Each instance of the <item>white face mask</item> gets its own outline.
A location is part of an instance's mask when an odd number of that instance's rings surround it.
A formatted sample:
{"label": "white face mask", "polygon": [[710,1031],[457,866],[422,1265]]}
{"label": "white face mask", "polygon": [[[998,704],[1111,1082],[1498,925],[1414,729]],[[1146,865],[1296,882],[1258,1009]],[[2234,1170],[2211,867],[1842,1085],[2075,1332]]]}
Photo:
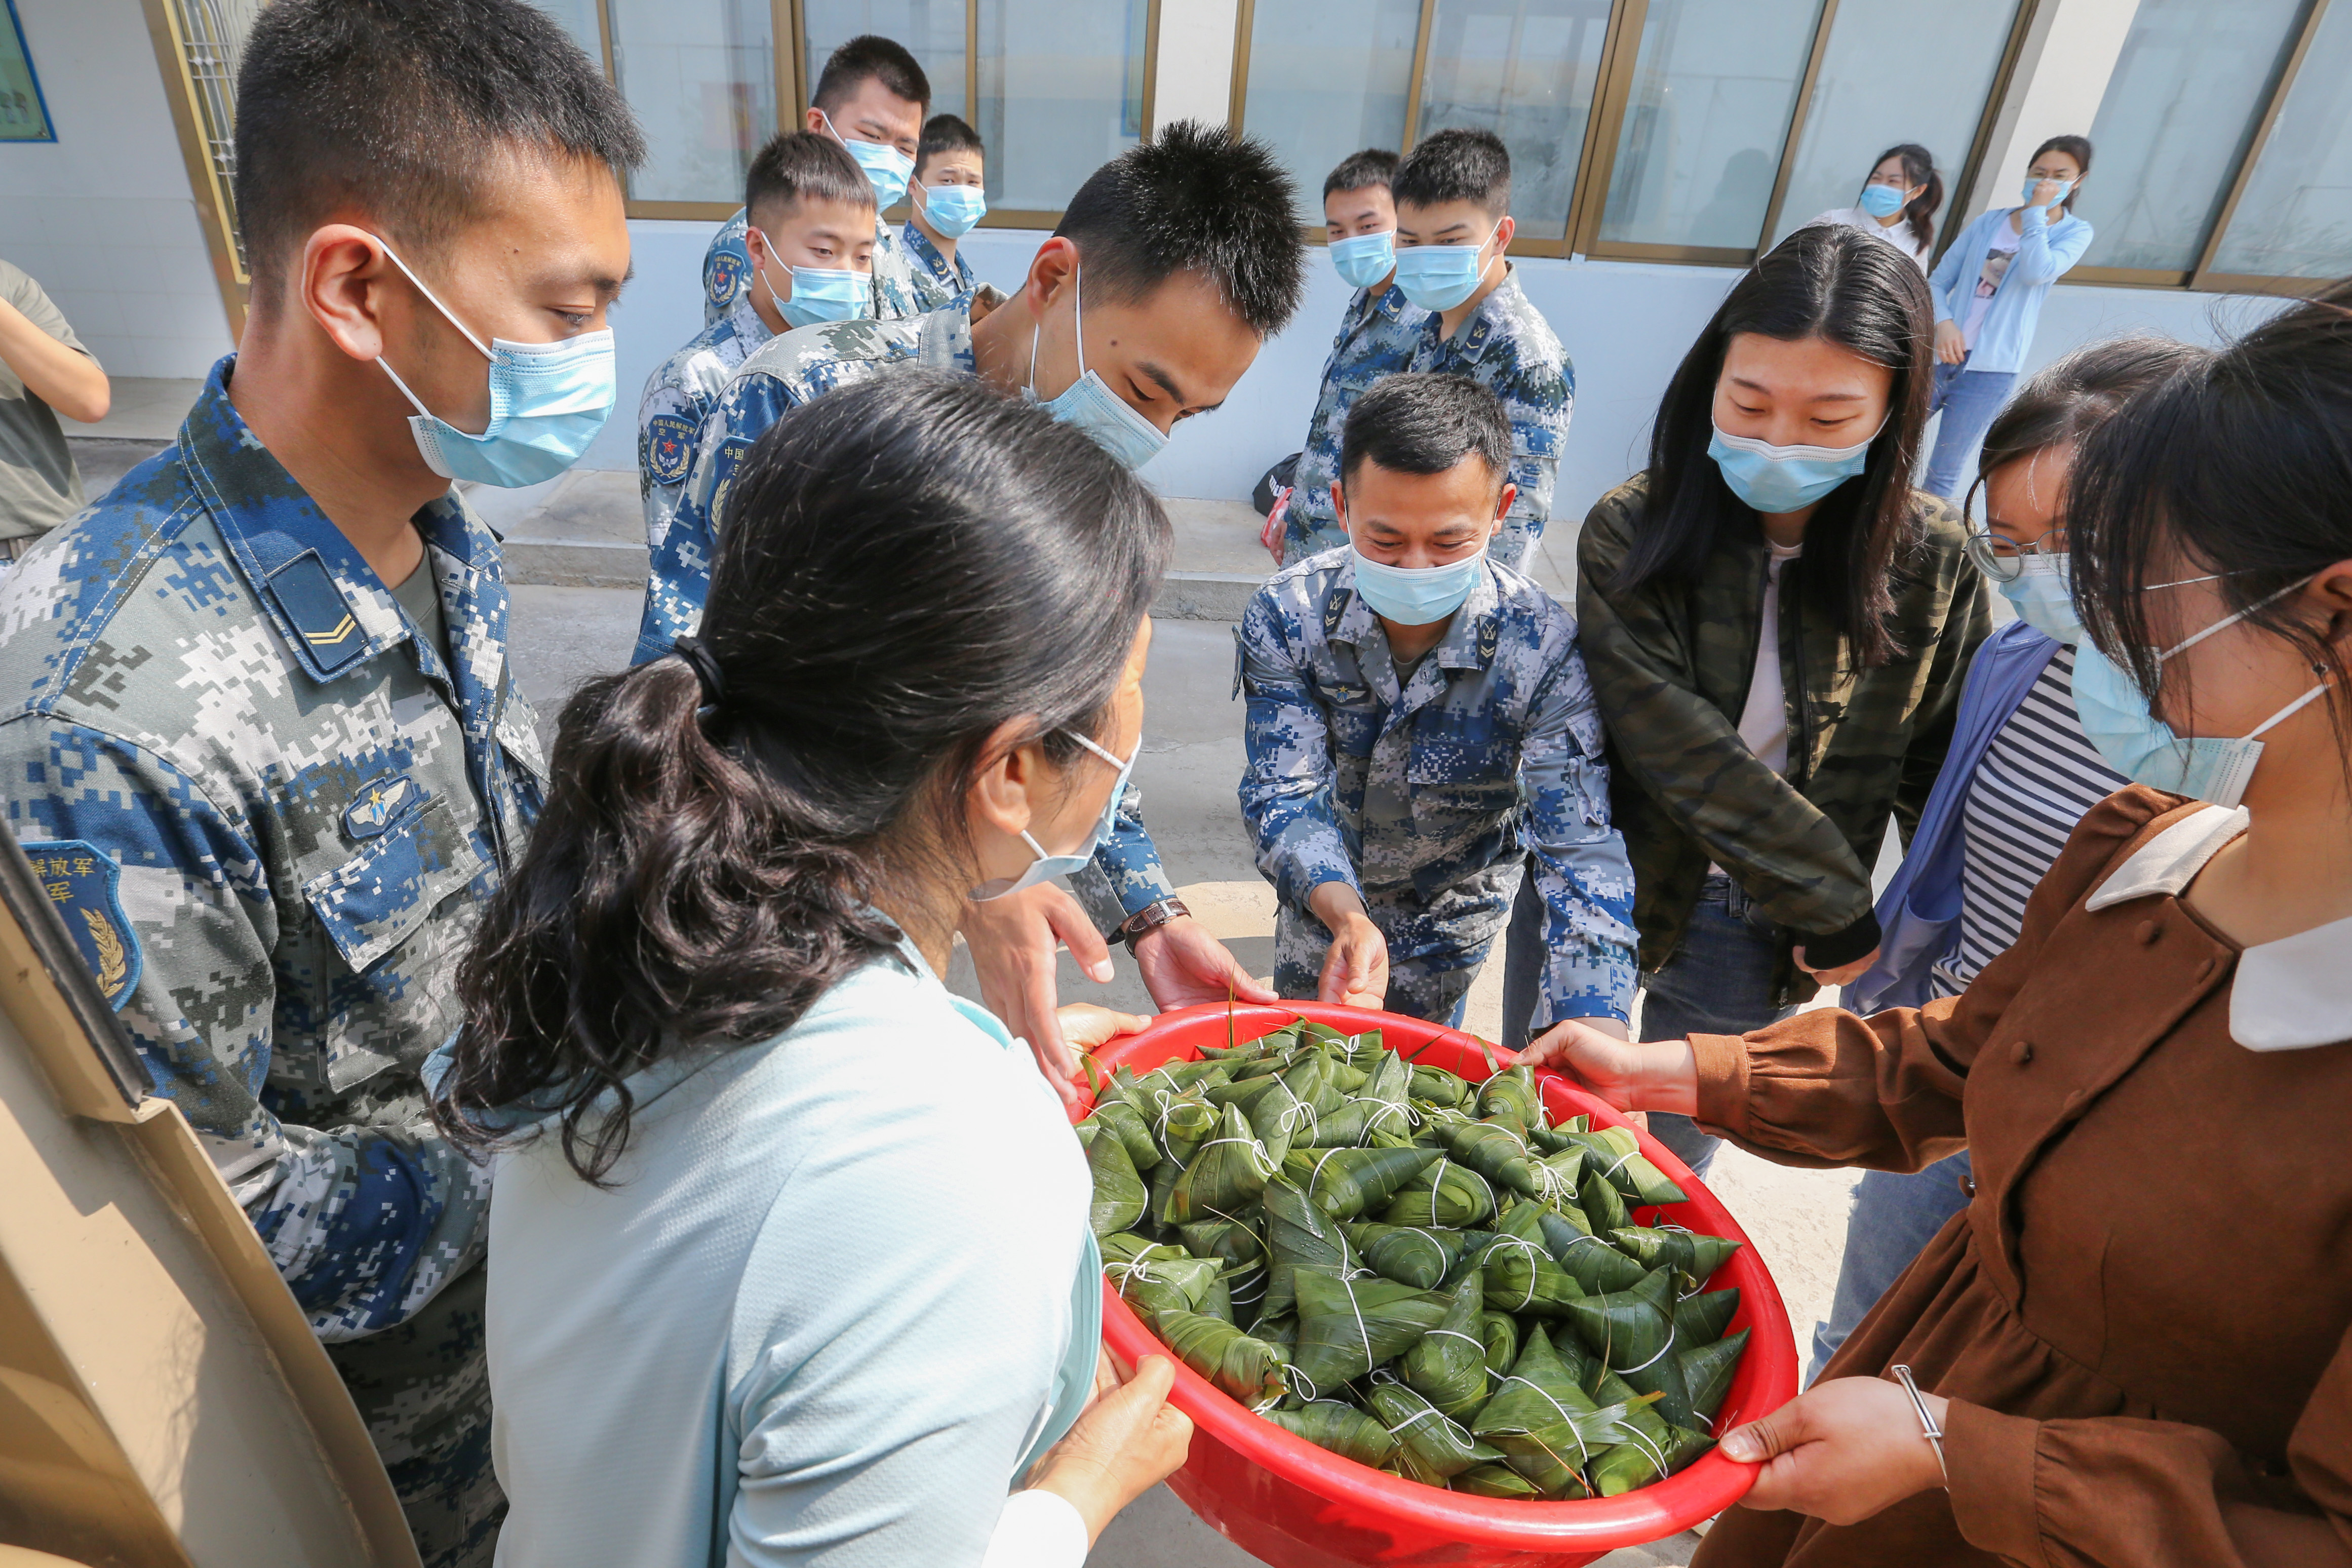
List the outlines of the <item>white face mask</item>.
{"label": "white face mask", "polygon": [[1012,879],[999,879],[973,887],[969,895],[973,901],[990,901],[1026,889],[1053,877],[1066,877],[1082,868],[1110,835],[1129,776],[1142,747],[1139,735],[1133,753],[1124,762],[1093,741],[1072,731],[1063,732],[1118,771],[1102,812],[1087,844],[1075,852],[1058,855],[1049,854],[1025,828],[1019,835],[1034,858],[1021,875]]}

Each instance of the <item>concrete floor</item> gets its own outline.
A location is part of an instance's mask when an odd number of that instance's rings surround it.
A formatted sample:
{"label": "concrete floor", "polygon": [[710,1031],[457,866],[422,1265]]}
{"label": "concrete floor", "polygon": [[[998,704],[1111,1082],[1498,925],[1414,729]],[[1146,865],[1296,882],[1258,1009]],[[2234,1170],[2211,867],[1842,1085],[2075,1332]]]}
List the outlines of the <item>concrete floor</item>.
{"label": "concrete floor", "polygon": [[[1196,619],[1158,621],[1147,675],[1144,753],[1135,771],[1155,837],[1171,875],[1212,928],[1255,974],[1271,971],[1273,900],[1255,869],[1234,796],[1243,761],[1239,703],[1232,699],[1232,626]],[[1832,1300],[1853,1179],[1852,1173],[1787,1170],[1726,1147],[1708,1184],[1739,1219],[1781,1288],[1801,1353]],[[523,585],[512,589],[512,649],[522,684],[551,738],[565,696],[587,676],[625,665],[635,634],[641,596],[629,591]],[[1113,1523],[1088,1560],[1093,1568],[1244,1568],[1256,1561],[1215,1534],[1162,1487],[1147,1495]],[[1123,951],[1114,956],[1117,979],[1098,988],[1063,959],[1062,995],[1149,1013],[1150,1004]],[[1686,1563],[1698,1538],[1688,1533],[1601,1559],[1601,1568],[1642,1568]],[[1468,1026],[1490,1037],[1499,1032],[1499,964],[1473,989]],[[977,995],[968,964],[959,957],[950,983],[963,994]]]}

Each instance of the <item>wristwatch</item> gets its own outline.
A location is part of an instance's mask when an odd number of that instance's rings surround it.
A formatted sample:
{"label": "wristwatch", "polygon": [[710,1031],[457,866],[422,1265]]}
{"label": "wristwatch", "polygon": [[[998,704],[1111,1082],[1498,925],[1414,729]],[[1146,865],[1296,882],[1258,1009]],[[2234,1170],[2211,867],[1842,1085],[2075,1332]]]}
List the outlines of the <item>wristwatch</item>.
{"label": "wristwatch", "polygon": [[1153,901],[1124,921],[1114,933],[1115,939],[1123,942],[1132,956],[1139,938],[1173,921],[1190,916],[1191,911],[1181,900],[1171,896]]}

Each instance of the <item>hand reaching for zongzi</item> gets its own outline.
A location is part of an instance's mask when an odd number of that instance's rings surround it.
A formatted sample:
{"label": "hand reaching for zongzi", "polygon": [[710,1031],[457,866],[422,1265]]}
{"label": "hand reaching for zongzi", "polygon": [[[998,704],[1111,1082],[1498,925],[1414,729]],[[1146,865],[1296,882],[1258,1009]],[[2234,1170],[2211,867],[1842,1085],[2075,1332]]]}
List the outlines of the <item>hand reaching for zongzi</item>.
{"label": "hand reaching for zongzi", "polygon": [[1511,1057],[1512,1062],[1550,1066],[1580,1083],[1620,1110],[1656,1110],[1693,1114],[1696,1110],[1697,1073],[1691,1047],[1685,1039],[1633,1045],[1582,1020],[1565,1020]]}
{"label": "hand reaching for zongzi", "polygon": [[1184,1464],[1193,1427],[1191,1419],[1166,1400],[1174,1380],[1174,1363],[1166,1357],[1144,1357],[1131,1379],[1091,1403],[1062,1441],[1050,1449],[1031,1475],[1029,1488],[1055,1493],[1070,1503],[1086,1521],[1090,1547],[1118,1511]]}

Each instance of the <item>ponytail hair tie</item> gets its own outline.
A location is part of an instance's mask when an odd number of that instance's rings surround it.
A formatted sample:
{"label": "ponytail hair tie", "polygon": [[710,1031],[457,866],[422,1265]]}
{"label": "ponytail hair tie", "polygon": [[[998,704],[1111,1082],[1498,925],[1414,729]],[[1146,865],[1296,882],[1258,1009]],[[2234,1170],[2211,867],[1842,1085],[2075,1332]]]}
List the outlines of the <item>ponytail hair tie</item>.
{"label": "ponytail hair tie", "polygon": [[688,636],[675,638],[672,651],[693,669],[701,689],[704,708],[715,708],[723,704],[725,694],[725,680],[720,668],[709,647],[698,637]]}

